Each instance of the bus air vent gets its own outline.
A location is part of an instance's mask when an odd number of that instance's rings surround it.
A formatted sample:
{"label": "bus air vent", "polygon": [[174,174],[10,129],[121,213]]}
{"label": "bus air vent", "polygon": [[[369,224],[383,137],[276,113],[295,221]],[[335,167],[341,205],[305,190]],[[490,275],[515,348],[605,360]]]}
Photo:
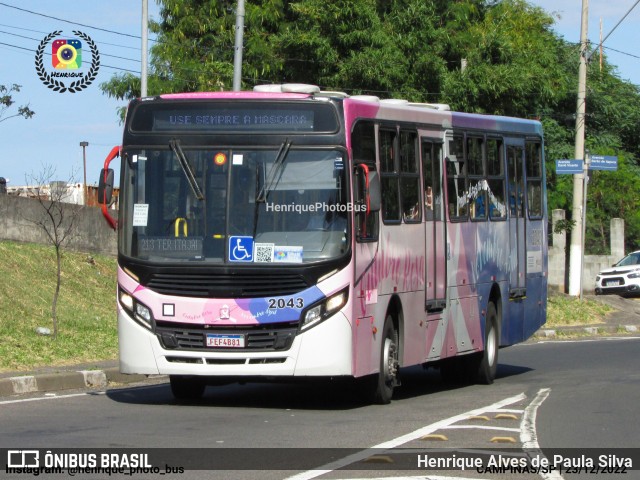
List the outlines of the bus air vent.
{"label": "bus air vent", "polygon": [[292,273],[272,272],[262,273],[207,274],[181,273],[155,273],[150,275],[145,286],[157,293],[178,296],[187,296],[203,298],[250,298],[280,296],[298,293],[310,287],[302,275]]}

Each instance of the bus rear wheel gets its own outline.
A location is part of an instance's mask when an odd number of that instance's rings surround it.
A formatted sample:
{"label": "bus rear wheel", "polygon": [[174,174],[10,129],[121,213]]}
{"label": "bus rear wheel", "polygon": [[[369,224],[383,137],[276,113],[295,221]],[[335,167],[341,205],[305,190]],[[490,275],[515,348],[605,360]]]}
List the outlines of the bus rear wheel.
{"label": "bus rear wheel", "polygon": [[177,400],[196,400],[202,397],[206,386],[205,382],[198,378],[192,376],[170,375],[170,385],[172,393]]}
{"label": "bus rear wheel", "polygon": [[494,303],[489,303],[487,309],[485,333],[485,341],[484,350],[479,358],[475,379],[477,383],[486,384],[492,384],[496,375],[498,361],[499,343],[499,322],[498,317]]}
{"label": "bus rear wheel", "polygon": [[489,303],[487,308],[484,349],[482,352],[458,356],[443,360],[440,366],[441,376],[446,383],[453,384],[465,384],[476,383],[488,385],[493,383],[496,375],[498,359],[499,343],[499,320],[494,303]]}

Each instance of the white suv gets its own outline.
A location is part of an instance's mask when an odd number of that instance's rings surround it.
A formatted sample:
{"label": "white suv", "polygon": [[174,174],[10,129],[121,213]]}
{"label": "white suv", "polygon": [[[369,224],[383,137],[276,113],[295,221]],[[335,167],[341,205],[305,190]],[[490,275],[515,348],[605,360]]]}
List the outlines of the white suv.
{"label": "white suv", "polygon": [[623,295],[640,294],[640,251],[636,251],[626,256],[612,267],[603,270],[596,276],[595,291],[596,295],[607,294],[616,294]]}

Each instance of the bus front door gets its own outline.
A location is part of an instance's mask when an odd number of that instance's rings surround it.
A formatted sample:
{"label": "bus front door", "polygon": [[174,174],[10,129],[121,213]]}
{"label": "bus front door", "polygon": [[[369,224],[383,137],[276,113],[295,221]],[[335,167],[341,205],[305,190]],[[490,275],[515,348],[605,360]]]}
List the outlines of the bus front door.
{"label": "bus front door", "polygon": [[442,156],[443,146],[442,140],[429,138],[421,138],[421,155],[422,159],[425,229],[425,310],[427,321],[427,359],[434,360],[441,357],[445,331],[444,318],[442,314],[446,306],[447,279],[446,238],[446,230],[444,221]]}
{"label": "bus front door", "polygon": [[426,245],[425,264],[425,309],[428,314],[441,312],[446,306],[446,230],[443,219],[444,219],[442,187],[442,140],[422,138],[421,143],[423,178],[425,222],[425,241]]}

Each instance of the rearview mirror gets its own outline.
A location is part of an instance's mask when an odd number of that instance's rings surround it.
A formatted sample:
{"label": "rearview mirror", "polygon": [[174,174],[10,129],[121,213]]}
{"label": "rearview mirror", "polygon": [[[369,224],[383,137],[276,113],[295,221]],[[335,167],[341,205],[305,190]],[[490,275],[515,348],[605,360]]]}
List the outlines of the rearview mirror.
{"label": "rearview mirror", "polygon": [[378,212],[381,207],[381,196],[380,181],[378,173],[374,170],[371,170],[366,164],[362,163],[358,165],[357,164],[355,173],[356,179],[355,183],[356,191],[356,200],[358,204],[366,206],[366,210],[365,211],[367,215],[372,212]]}
{"label": "rearview mirror", "polygon": [[376,212],[380,211],[381,207],[381,194],[380,179],[378,173],[374,171],[369,172],[369,212]]}
{"label": "rearview mirror", "polygon": [[98,203],[105,205],[109,205],[112,201],[114,178],[114,169],[105,169],[103,168],[100,173],[99,183],[98,188]]}

